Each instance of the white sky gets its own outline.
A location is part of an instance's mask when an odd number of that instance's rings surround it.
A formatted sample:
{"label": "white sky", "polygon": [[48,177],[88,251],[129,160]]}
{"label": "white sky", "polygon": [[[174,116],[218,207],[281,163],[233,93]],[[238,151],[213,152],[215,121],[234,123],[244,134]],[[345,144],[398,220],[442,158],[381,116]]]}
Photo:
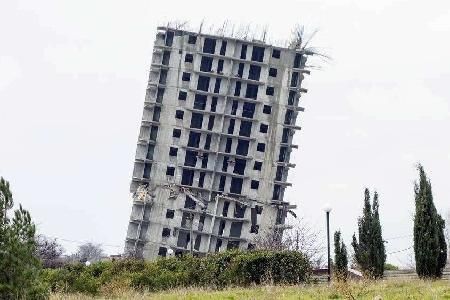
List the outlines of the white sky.
{"label": "white sky", "polygon": [[[295,141],[301,148],[294,151],[293,161],[298,166],[287,179],[295,185],[287,190],[287,199],[297,204],[302,215],[323,232],[325,218],[321,208],[326,201],[332,202],[332,230],[342,229],[348,248],[361,211],[364,187],[376,188],[380,194],[380,209],[384,238],[399,237],[388,241],[387,252],[405,249],[412,245],[413,184],[417,174],[413,164],[422,162],[432,181],[436,207],[443,213],[450,209],[450,107],[449,93],[450,69],[450,2],[446,1],[311,1],[226,1],[221,5],[215,1],[5,1],[0,2],[0,174],[10,181],[16,202],[29,209],[41,233],[59,238],[70,253],[78,244],[66,240],[99,242],[110,254],[122,251],[131,205],[128,191],[156,27],[160,23],[176,19],[188,20],[197,25],[204,17],[207,24],[220,24],[226,19],[237,24],[248,23],[269,27],[271,37],[288,38],[294,25],[298,23],[321,30],[313,42],[333,57],[333,61],[306,79],[303,85],[310,90],[302,99],[306,110],[298,119],[303,130],[296,134]],[[410,250],[387,256],[389,262],[407,265]]]}

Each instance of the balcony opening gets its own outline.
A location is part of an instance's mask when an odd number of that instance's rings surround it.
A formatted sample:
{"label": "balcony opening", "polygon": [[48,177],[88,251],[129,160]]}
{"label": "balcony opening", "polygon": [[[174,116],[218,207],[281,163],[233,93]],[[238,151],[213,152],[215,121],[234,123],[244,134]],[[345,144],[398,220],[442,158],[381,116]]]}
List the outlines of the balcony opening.
{"label": "balcony opening", "polygon": [[269,71],[269,76],[272,77],[277,77],[277,69],[275,68],[270,68]]}
{"label": "balcony opening", "polygon": [[184,111],[180,110],[176,110],[175,118],[178,119],[182,120],[184,116]]}
{"label": "balcony opening", "polygon": [[259,181],[255,180],[252,180],[251,183],[251,189],[256,189],[256,191],[259,187]]}
{"label": "balcony opening", "polygon": [[209,150],[210,149],[211,139],[211,134],[207,134],[206,136],[204,148],[205,150]]}
{"label": "balcony opening", "polygon": [[236,194],[241,194],[242,189],[243,179],[242,178],[232,177],[230,187],[230,192]]}
{"label": "balcony opening", "polygon": [[259,170],[259,172],[262,168],[262,162],[260,161],[255,161],[254,164],[253,170]]}
{"label": "balcony opening", "polygon": [[295,104],[295,100],[296,92],[294,91],[289,91],[288,101],[288,105],[294,106],[293,105]]}
{"label": "balcony opening", "polygon": [[244,44],[241,46],[241,50],[240,59],[246,59],[247,51],[247,46],[248,45]]}
{"label": "balcony opening", "polygon": [[214,116],[209,116],[208,125],[208,130],[212,130],[214,126],[214,122],[215,118]]}
{"label": "balcony opening", "polygon": [[197,90],[205,91],[208,92],[209,90],[210,77],[200,75],[198,79]]}
{"label": "balcony opening", "polygon": [[213,58],[205,56],[202,56],[201,61],[200,67],[200,71],[205,72],[211,72],[212,68]]}
{"label": "balcony opening", "polygon": [[220,55],[225,55],[227,46],[227,41],[222,41],[221,47],[220,50]]}
{"label": "balcony opening", "polygon": [[230,153],[231,152],[232,140],[231,138],[227,138],[226,143],[225,151],[226,153]]}
{"label": "balcony opening", "polygon": [[243,77],[244,65],[245,67],[244,63],[239,63],[238,68],[238,70],[237,77],[241,78]]}
{"label": "balcony opening", "polygon": [[235,119],[230,119],[228,128],[227,132],[228,134],[232,134],[234,133]]}
{"label": "balcony opening", "polygon": [[209,38],[205,38],[203,48],[203,53],[215,54],[216,41],[215,39]]}
{"label": "balcony opening", "polygon": [[158,256],[165,257],[166,257],[167,253],[167,248],[165,247],[159,247]]}
{"label": "balcony opening", "polygon": [[205,169],[208,167],[208,160],[209,158],[208,153],[203,153],[202,157],[201,160],[202,158],[202,163],[201,167]]}
{"label": "balcony opening", "polygon": [[193,63],[193,54],[188,53],[186,54],[185,55],[185,60],[183,60],[187,63]]}
{"label": "balcony opening", "polygon": [[283,128],[282,139],[281,143],[289,143],[289,139],[291,132],[289,128]]}
{"label": "balcony opening", "polygon": [[192,113],[190,127],[191,128],[201,129],[202,128],[203,118],[203,114],[197,113]]}
{"label": "balcony opening", "polygon": [[187,248],[190,241],[190,233],[186,232],[180,231],[178,235],[177,247],[186,248]]}
{"label": "balcony opening", "polygon": [[238,107],[238,103],[239,104],[237,100],[233,100],[231,110],[231,115],[236,115]]}
{"label": "balcony opening", "polygon": [[239,134],[241,136],[250,137],[251,133],[252,126],[252,122],[250,121],[244,121],[242,120],[241,122]]}
{"label": "balcony opening", "polygon": [[170,55],[170,51],[164,51],[162,59],[162,65],[167,65],[165,66],[169,65]]}
{"label": "balcony opening", "polygon": [[182,179],[181,184],[183,185],[192,186],[193,184],[194,174],[194,170],[184,169],[183,170],[182,175]]}
{"label": "balcony opening", "polygon": [[199,219],[198,227],[198,231],[203,231],[203,229],[205,222],[205,215],[201,215]]}
{"label": "balcony opening", "polygon": [[257,98],[258,90],[258,86],[253,84],[247,84],[246,92],[246,96],[245,97],[247,98],[256,100]]}
{"label": "balcony opening", "polygon": [[156,141],[158,132],[158,127],[156,126],[151,126],[150,136],[150,140],[152,141]]}
{"label": "balcony opening", "polygon": [[260,132],[263,133],[267,133],[268,131],[268,125],[266,124],[260,124]]}
{"label": "balcony opening", "polygon": [[186,150],[185,159],[184,165],[186,166],[195,167],[196,165],[198,153],[196,151]]}
{"label": "balcony opening", "polygon": [[248,154],[249,142],[248,140],[243,140],[239,139],[238,142],[236,150],[236,154],[238,155],[245,156]]}
{"label": "balcony opening", "polygon": [[201,235],[197,235],[195,239],[194,245],[194,249],[198,251],[200,247],[201,241]]}
{"label": "balcony opening", "polygon": [[290,86],[292,87],[296,87],[298,86],[299,78],[299,73],[297,72],[293,72],[292,75],[291,82]]}
{"label": "balcony opening", "polygon": [[271,87],[269,85],[266,89],[266,95],[273,96],[274,94],[274,87]]}
{"label": "balcony opening", "polygon": [[163,228],[162,233],[162,237],[169,237],[170,235],[171,229],[169,228]]}
{"label": "balcony opening", "polygon": [[239,237],[241,236],[242,226],[243,223],[241,222],[233,222],[231,223],[230,232],[230,237]]}
{"label": "balcony opening", "polygon": [[197,36],[193,35],[189,35],[188,40],[188,44],[196,44],[197,38]]}
{"label": "balcony opening", "polygon": [[252,57],[251,61],[263,62],[264,58],[264,54],[265,48],[256,46],[253,46]]}
{"label": "balcony opening", "polygon": [[284,223],[285,210],[283,209],[279,209],[277,210],[276,223],[277,225],[281,224],[285,224]]}
{"label": "balcony opening", "polygon": [[244,218],[246,209],[246,206],[244,205],[242,205],[236,202],[234,214],[235,219],[236,218]]}
{"label": "balcony opening", "polygon": [[195,210],[196,206],[196,203],[191,197],[187,196],[186,195],[185,200],[184,208],[188,209]]}
{"label": "balcony opening", "polygon": [[281,54],[280,50],[276,49],[273,49],[272,52],[272,57],[275,58],[279,59],[280,58],[280,54]]}
{"label": "balcony opening", "polygon": [[173,135],[171,135],[175,138],[180,138],[181,136],[181,130],[179,129],[173,129]]}
{"label": "balcony opening", "polygon": [[171,47],[173,43],[174,33],[173,31],[168,31],[166,32],[165,41],[165,46]]}
{"label": "balcony opening", "polygon": [[152,121],[157,122],[159,122],[160,119],[161,107],[157,107],[159,106],[155,107],[154,106],[153,115]]}
{"label": "balcony opening", "polygon": [[265,143],[258,143],[257,146],[257,151],[260,152],[265,152]]}
{"label": "balcony opening", "polygon": [[280,200],[281,190],[281,186],[279,185],[274,185],[273,194],[272,199],[275,200]]}
{"label": "balcony opening", "polygon": [[143,178],[148,179],[150,178],[150,176],[152,165],[151,163],[145,163],[144,166],[143,174]]}
{"label": "balcony opening", "polygon": [[163,69],[160,71],[160,75],[159,82],[161,84],[166,84],[167,76],[167,70]]}
{"label": "balcony opening", "polygon": [[191,74],[187,72],[183,72],[182,77],[182,81],[186,82],[190,81]]}
{"label": "balcony opening", "polygon": [[250,118],[253,118],[255,110],[255,103],[246,102],[243,104],[242,117]]}
{"label": "balcony opening", "polygon": [[218,239],[216,243],[215,250],[215,252],[219,252],[222,245],[222,240]]}
{"label": "balcony opening", "polygon": [[153,159],[154,150],[155,146],[150,144],[149,143],[147,150],[146,159],[151,160]]}
{"label": "balcony opening", "polygon": [[248,79],[252,80],[256,80],[257,81],[260,79],[261,67],[256,65],[250,65]]}
{"label": "balcony opening", "polygon": [[196,109],[201,110],[205,110],[206,107],[207,97],[206,95],[196,94],[194,99],[194,103],[193,108]]}
{"label": "balcony opening", "polygon": [[156,99],[156,103],[162,103],[164,93],[165,89],[163,88],[158,88],[157,91]]}
{"label": "balcony opening", "polygon": [[286,162],[287,160],[288,148],[286,147],[280,147],[280,149],[278,161],[281,162]]}
{"label": "balcony opening", "polygon": [[284,123],[284,124],[288,125],[292,125],[293,119],[293,117],[294,111],[287,109],[289,110],[286,110],[285,118]]}
{"label": "balcony opening", "polygon": [[220,80],[220,78],[216,78],[215,82],[214,93],[220,93],[221,78]]}
{"label": "balcony opening", "polygon": [[225,228],[225,220],[221,220],[219,225],[218,234],[220,236],[222,236]]}
{"label": "balcony opening", "polygon": [[246,164],[246,160],[244,159],[235,159],[234,168],[233,173],[241,175],[244,175],[245,171]]}
{"label": "balcony opening", "polygon": [[219,182],[219,191],[224,191],[224,187],[226,182],[226,176],[222,175],[221,176]]}
{"label": "balcony opening", "polygon": [[171,209],[167,209],[166,214],[166,218],[169,219],[173,219],[174,217],[175,211]]}
{"label": "balcony opening", "polygon": [[283,176],[284,168],[283,166],[277,166],[275,180],[277,181],[281,181],[283,180]]}
{"label": "balcony opening", "polygon": [[294,66],[292,67],[296,68],[300,68],[302,59],[302,55],[298,53],[295,56],[294,62]]}
{"label": "balcony opening", "polygon": [[238,241],[229,241],[227,245],[227,250],[229,250],[238,249],[239,247],[240,242]]}
{"label": "balcony opening", "polygon": [[169,176],[174,176],[175,172],[175,168],[173,167],[167,167],[166,171],[166,175]]}
{"label": "balcony opening", "polygon": [[198,187],[199,185],[199,187],[203,187],[204,186],[205,172],[200,172],[199,179]]}
{"label": "balcony opening", "polygon": [[235,87],[234,96],[240,96],[241,88],[241,82],[237,81],[235,84]]}
{"label": "balcony opening", "polygon": [[223,68],[224,60],[220,59],[221,60],[218,60],[217,72],[218,74],[222,74],[223,72]]}
{"label": "balcony opening", "polygon": [[228,215],[229,206],[230,202],[228,201],[224,201],[222,212],[222,216],[227,217]]}
{"label": "balcony opening", "polygon": [[216,112],[217,104],[217,102],[218,98],[216,97],[212,97],[211,103],[211,107],[210,111],[212,112]]}
{"label": "balcony opening", "polygon": [[178,100],[186,100],[187,98],[187,92],[183,91],[180,91],[179,93]]}
{"label": "balcony opening", "polygon": [[225,172],[227,172],[228,166],[229,157],[227,156],[226,155],[223,159],[222,167],[222,171]]}

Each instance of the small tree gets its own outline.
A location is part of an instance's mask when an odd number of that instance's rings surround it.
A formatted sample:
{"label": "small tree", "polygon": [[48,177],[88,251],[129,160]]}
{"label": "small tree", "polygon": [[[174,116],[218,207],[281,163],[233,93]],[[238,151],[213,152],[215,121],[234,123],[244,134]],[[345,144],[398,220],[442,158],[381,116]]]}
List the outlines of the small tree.
{"label": "small tree", "polygon": [[49,268],[60,267],[63,263],[61,259],[61,255],[63,254],[64,250],[62,246],[55,239],[51,239],[43,235],[38,235],[36,239],[36,246],[35,255],[40,259],[42,263],[45,268]]}
{"label": "small tree", "polygon": [[35,226],[31,220],[30,214],[19,205],[19,209],[15,210],[12,218],[8,217],[8,212],[13,206],[13,199],[8,182],[0,177],[0,299],[42,299],[48,296],[46,290],[39,280],[41,268],[39,261],[34,255],[35,247]]}
{"label": "small tree", "polygon": [[91,262],[95,262],[100,260],[104,255],[103,249],[102,249],[100,245],[88,242],[88,243],[83,244],[78,247],[78,251],[73,255],[72,254],[72,259],[82,262],[90,261]]}
{"label": "small tree", "polygon": [[334,264],[335,269],[334,271],[335,275],[338,280],[344,280],[344,282],[347,278],[348,264],[348,258],[347,251],[346,247],[341,238],[341,233],[340,231],[336,231],[334,235],[335,265]]}
{"label": "small tree", "polygon": [[370,192],[366,187],[364,201],[363,216],[358,219],[358,241],[354,233],[352,244],[355,254],[355,259],[357,263],[366,277],[375,278],[381,278],[383,275],[386,258],[384,243],[382,239],[382,233],[378,209],[379,211],[378,193],[374,192],[374,198],[372,207],[370,203]]}
{"label": "small tree", "polygon": [[447,250],[444,233],[445,223],[441,216],[438,214],[434,205],[431,184],[427,177],[422,165],[417,166],[419,173],[419,182],[415,184],[414,190],[415,194],[414,238],[414,248],[417,274],[422,278],[438,278],[442,276],[442,272],[446,264]]}

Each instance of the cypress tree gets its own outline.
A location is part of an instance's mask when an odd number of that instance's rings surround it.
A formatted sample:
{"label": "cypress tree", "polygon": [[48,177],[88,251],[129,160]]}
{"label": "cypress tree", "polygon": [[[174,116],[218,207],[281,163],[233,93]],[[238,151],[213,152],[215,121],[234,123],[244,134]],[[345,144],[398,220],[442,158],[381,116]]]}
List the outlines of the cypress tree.
{"label": "cypress tree", "polygon": [[335,266],[334,264],[335,269],[334,271],[335,275],[338,280],[344,280],[344,282],[347,278],[348,262],[348,257],[346,247],[341,238],[341,233],[340,231],[336,231],[334,235],[335,259]]}
{"label": "cypress tree", "polygon": [[419,182],[415,184],[414,190],[415,194],[414,238],[414,248],[417,274],[422,278],[438,278],[442,276],[442,272],[445,266],[447,255],[447,247],[445,242],[444,231],[445,224],[442,218],[438,213],[434,205],[431,184],[427,177],[422,165],[419,164],[417,168],[419,172]]}
{"label": "cypress tree", "polygon": [[374,198],[372,207],[370,203],[370,192],[366,187],[364,201],[363,216],[358,219],[358,240],[354,233],[352,244],[355,254],[355,259],[357,263],[366,277],[375,278],[382,278],[384,270],[384,265],[386,258],[384,243],[382,237],[382,231],[379,216],[379,208],[378,193],[374,192]]}

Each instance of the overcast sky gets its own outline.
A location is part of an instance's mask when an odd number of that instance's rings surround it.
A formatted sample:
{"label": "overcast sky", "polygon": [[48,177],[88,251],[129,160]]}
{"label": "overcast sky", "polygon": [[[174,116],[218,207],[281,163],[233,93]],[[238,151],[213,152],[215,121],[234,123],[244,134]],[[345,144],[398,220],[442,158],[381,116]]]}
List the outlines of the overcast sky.
{"label": "overcast sky", "polygon": [[[59,238],[68,252],[74,251],[80,241],[91,241],[103,244],[109,254],[122,251],[131,205],[129,188],[156,26],[169,20],[182,19],[198,24],[203,18],[208,25],[221,23],[227,19],[234,23],[267,26],[273,39],[288,39],[295,24],[305,24],[307,28],[320,30],[313,43],[332,56],[334,60],[306,78],[303,85],[310,91],[301,99],[306,110],[297,120],[303,129],[296,134],[294,142],[299,145],[292,158],[297,167],[287,179],[295,185],[287,190],[286,199],[298,205],[298,212],[324,233],[325,220],[322,208],[324,203],[331,202],[333,209],[331,217],[332,230],[341,229],[348,245],[357,226],[357,217],[361,214],[364,186],[380,193],[380,212],[388,253],[412,247],[413,184],[418,175],[414,165],[421,161],[431,179],[437,209],[443,213],[450,209],[450,58],[450,3],[446,1],[400,1],[388,0],[366,1],[244,1],[228,0],[222,3],[214,1],[31,1],[6,1],[0,3],[0,175],[10,181],[16,202],[30,210],[40,233]],[[406,265],[411,250],[388,255],[389,262]]]}

